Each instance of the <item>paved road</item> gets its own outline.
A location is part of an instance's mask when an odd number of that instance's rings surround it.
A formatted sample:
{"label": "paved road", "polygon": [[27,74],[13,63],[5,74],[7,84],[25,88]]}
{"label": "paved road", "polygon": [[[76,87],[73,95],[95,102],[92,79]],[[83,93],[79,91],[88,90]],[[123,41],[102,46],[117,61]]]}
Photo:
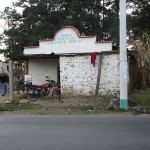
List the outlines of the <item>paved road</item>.
{"label": "paved road", "polygon": [[150,116],[146,115],[140,116],[122,116],[118,117],[100,116],[101,117],[95,116],[0,116],[0,150],[150,150]]}

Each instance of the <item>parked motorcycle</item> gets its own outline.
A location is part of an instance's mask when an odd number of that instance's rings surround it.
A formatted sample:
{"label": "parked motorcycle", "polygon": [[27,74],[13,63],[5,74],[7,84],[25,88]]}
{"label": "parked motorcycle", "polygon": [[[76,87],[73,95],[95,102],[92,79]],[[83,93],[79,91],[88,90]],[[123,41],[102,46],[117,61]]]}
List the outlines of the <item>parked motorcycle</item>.
{"label": "parked motorcycle", "polygon": [[56,85],[54,80],[47,80],[46,79],[47,83],[39,86],[40,85],[32,85],[28,87],[28,89],[27,96],[28,100],[32,101],[36,101],[39,97],[44,96],[48,96],[48,95],[50,92],[52,88],[52,96],[56,95],[60,96],[60,86]]}
{"label": "parked motorcycle", "polygon": [[[53,85],[52,96],[55,97],[53,96],[60,96],[60,90],[60,86],[59,82],[56,82],[58,83]],[[60,101],[60,97],[59,97],[59,99]]]}

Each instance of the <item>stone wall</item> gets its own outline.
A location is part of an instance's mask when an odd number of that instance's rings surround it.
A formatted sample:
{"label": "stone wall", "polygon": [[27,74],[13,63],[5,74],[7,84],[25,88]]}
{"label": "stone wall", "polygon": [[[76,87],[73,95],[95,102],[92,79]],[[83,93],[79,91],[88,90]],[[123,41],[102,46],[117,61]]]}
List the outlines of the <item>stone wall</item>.
{"label": "stone wall", "polygon": [[[79,56],[61,56],[60,59],[60,73],[61,91],[63,95],[86,95],[90,96],[95,94],[96,85],[97,81],[98,69],[99,57],[97,54],[96,63],[94,67],[92,63],[91,65],[91,56],[89,55],[81,55]],[[106,94],[113,95],[119,92],[119,55],[115,53],[116,54],[103,54],[102,63],[99,91],[99,94],[104,95],[108,95]]]}
{"label": "stone wall", "polygon": [[102,95],[112,95],[116,96],[118,94],[120,87],[119,83],[120,79],[120,71],[119,67],[120,69],[120,65],[119,63],[120,59],[119,54],[105,54],[102,61],[102,66],[100,82],[99,89],[99,94]]}

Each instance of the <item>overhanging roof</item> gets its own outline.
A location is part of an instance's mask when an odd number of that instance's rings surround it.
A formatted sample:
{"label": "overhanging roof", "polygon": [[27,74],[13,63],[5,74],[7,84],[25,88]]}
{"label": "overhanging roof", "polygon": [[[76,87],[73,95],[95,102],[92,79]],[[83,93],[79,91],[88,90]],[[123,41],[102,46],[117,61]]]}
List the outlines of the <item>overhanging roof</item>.
{"label": "overhanging roof", "polygon": [[[22,60],[33,59],[48,58],[58,58],[62,56],[69,56],[67,57],[72,56],[78,56],[89,55],[92,53],[80,53],[72,54],[74,53],[67,54],[69,53],[65,54],[66,53],[62,54],[57,54],[51,53],[53,54],[37,54],[23,55],[24,54],[21,55],[13,56],[12,59],[17,60]],[[120,52],[116,50],[114,51],[109,51],[100,52],[98,53],[97,51],[97,54],[111,54],[118,53]]]}
{"label": "overhanging roof", "polygon": [[31,55],[21,55],[13,56],[12,59],[18,60],[22,60],[33,59],[46,58],[59,58],[59,55],[49,54],[31,54],[33,55],[29,54]]}

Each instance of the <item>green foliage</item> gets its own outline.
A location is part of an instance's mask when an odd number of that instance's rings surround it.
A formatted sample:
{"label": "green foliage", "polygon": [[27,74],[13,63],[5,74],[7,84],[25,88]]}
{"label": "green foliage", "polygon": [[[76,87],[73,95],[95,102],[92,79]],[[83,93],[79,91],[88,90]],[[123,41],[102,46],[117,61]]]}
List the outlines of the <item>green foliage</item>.
{"label": "green foliage", "polygon": [[0,111],[15,111],[20,110],[35,109],[42,108],[42,106],[38,104],[24,103],[18,105],[14,104],[0,104]]}
{"label": "green foliage", "polygon": [[150,4],[149,0],[132,0],[129,4],[131,9],[133,10],[131,14],[127,16],[128,20],[128,33],[130,37],[132,37],[136,38],[143,35],[143,33],[148,33],[146,34],[150,35],[150,25],[149,27],[150,21]]}
{"label": "green foliage", "polygon": [[20,93],[18,97],[20,98],[18,99],[27,99],[27,94],[25,93],[21,94]]}
{"label": "green foliage", "polygon": [[[38,41],[41,39],[49,38],[53,38],[54,34],[59,28],[64,26],[69,25],[75,26],[79,30],[81,34],[90,35],[97,35],[97,40],[112,40],[114,45],[119,46],[119,0],[65,0],[20,0],[14,4],[13,8],[6,7],[4,11],[1,13],[1,17],[6,21],[6,27],[4,33],[5,36],[1,36],[7,47],[5,55],[8,57],[14,55],[22,54],[24,46],[35,46],[39,44]],[[131,37],[136,37],[140,36],[144,32],[150,34],[150,12],[150,5],[149,0],[127,0],[128,8],[132,8],[132,13],[128,15],[128,35]],[[18,13],[15,8],[22,8],[22,13]]]}
{"label": "green foliage", "polygon": [[[46,38],[52,38],[57,30],[61,27],[68,25],[72,25],[79,29],[81,34],[90,35],[97,35],[98,40],[112,40],[113,38],[114,43],[118,43],[118,38],[119,40],[118,33],[119,28],[118,17],[118,0],[108,2],[101,0],[75,0],[77,1],[71,0],[31,0],[33,1],[20,0],[14,4],[14,8],[7,8],[1,13],[1,17],[6,21],[8,27],[5,29],[4,33],[6,38],[4,40],[7,47],[6,52],[6,56],[21,54],[23,53],[23,47],[25,46],[38,45],[38,40]],[[21,7],[23,10],[21,15],[16,11],[15,7]],[[109,25],[112,24],[112,26]],[[103,4],[104,1],[104,6]],[[108,8],[105,7],[110,7]]]}
{"label": "green foliage", "polygon": [[149,108],[150,108],[150,89],[147,89],[143,90],[136,90],[132,91],[129,95],[129,100],[134,101],[136,102],[138,106],[145,106]]}
{"label": "green foliage", "polygon": [[131,39],[131,44],[133,47],[133,49],[136,53],[134,55],[136,59],[137,64],[139,73],[140,75],[141,88],[143,88],[150,87],[150,36],[146,33],[144,33],[144,34],[136,39],[132,40]]}
{"label": "green foliage", "polygon": [[73,106],[71,107],[70,105],[69,109],[74,110],[82,111],[86,111],[93,110],[93,106],[89,105],[87,106],[83,105],[85,106]]}

